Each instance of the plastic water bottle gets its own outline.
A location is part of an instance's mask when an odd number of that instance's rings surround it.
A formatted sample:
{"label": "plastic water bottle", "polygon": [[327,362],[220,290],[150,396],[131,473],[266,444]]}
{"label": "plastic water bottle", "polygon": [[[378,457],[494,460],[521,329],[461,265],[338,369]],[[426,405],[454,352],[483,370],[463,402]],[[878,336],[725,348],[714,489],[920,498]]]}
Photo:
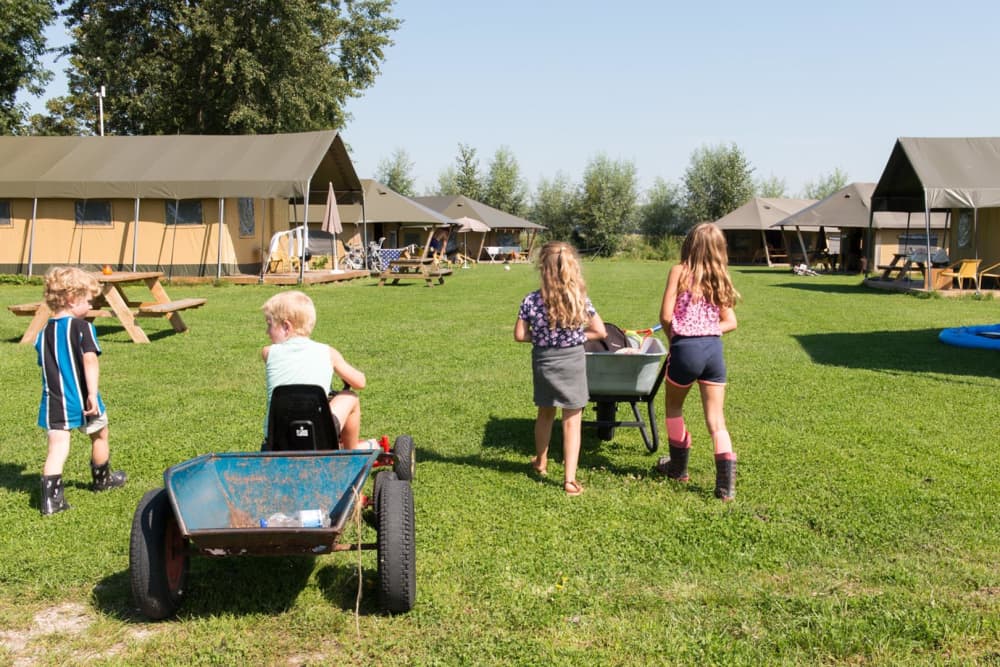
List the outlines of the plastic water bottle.
{"label": "plastic water bottle", "polygon": [[300,520],[296,517],[292,517],[279,512],[271,515],[268,518],[260,520],[260,527],[264,528],[295,527],[299,527],[302,525]]}
{"label": "plastic water bottle", "polygon": [[358,449],[376,450],[381,448],[379,439],[374,438],[370,438],[358,444]]}

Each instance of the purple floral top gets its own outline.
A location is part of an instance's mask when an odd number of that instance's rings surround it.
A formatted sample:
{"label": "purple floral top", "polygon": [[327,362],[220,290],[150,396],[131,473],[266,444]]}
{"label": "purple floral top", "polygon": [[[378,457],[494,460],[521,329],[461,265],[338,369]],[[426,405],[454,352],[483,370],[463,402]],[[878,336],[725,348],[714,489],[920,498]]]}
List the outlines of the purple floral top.
{"label": "purple floral top", "polygon": [[677,297],[675,304],[671,329],[673,334],[683,336],[722,336],[720,322],[720,310],[718,306],[703,299],[693,300],[690,291],[682,291]]}
{"label": "purple floral top", "polygon": [[[519,314],[519,319],[525,320],[529,324],[533,346],[542,347],[568,348],[583,344],[586,340],[585,327],[571,328],[560,328],[550,329],[545,306],[540,291],[536,290],[528,294],[521,303]],[[589,298],[586,298],[586,311],[591,317],[597,314]]]}

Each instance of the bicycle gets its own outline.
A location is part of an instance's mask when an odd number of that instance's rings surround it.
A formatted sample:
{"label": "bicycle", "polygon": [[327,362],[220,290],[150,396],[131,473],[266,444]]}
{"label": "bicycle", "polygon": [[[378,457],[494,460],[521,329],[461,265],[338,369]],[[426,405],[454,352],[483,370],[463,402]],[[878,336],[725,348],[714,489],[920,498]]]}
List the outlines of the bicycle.
{"label": "bicycle", "polygon": [[382,246],[386,238],[382,236],[377,243],[373,241],[368,243],[367,263],[369,270],[380,273],[386,269],[388,265],[381,252]]}
{"label": "bicycle", "polygon": [[365,264],[365,254],[361,245],[359,244],[353,244],[347,247],[347,253],[343,259],[343,263],[346,268],[352,270],[360,270],[364,268]]}

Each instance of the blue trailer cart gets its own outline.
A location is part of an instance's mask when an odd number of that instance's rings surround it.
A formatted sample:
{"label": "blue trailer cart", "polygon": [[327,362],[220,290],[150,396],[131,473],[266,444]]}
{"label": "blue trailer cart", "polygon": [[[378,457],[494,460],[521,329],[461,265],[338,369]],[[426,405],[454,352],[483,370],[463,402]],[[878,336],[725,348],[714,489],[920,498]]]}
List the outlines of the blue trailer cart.
{"label": "blue trailer cart", "polygon": [[[147,492],[135,511],[130,540],[130,565],[133,596],[143,614],[154,620],[174,615],[185,597],[191,553],[214,557],[241,555],[323,554],[361,549],[377,549],[380,605],[391,614],[410,610],[416,597],[414,519],[412,488],[412,438],[400,435],[394,448],[406,453],[404,467],[399,467],[400,460],[385,450],[356,450],[210,453],[170,467],[164,474],[165,487]],[[367,501],[361,490],[374,467],[386,467],[376,475],[371,502],[374,508],[377,544],[341,544],[337,542],[359,504]],[[266,522],[278,514],[309,517],[300,525],[272,526]]]}

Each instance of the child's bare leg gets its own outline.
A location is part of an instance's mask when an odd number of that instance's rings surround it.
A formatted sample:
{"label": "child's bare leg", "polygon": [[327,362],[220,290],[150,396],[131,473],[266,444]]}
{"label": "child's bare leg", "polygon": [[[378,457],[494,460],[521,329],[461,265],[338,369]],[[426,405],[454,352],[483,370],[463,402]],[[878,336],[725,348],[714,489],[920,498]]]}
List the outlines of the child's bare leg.
{"label": "child's bare leg", "polygon": [[732,447],[725,420],[724,413],[725,385],[721,384],[701,384],[700,389],[704,412],[706,425],[713,440],[716,455],[732,454]]}
{"label": "child's bare leg", "polygon": [[575,482],[581,444],[582,408],[571,409],[563,408],[562,413],[563,446],[564,454],[564,482]]}
{"label": "child's bare leg", "polygon": [[338,394],[330,400],[331,411],[337,418],[341,425],[340,436],[340,442],[344,449],[353,449],[357,447],[359,439],[361,418],[360,403],[358,396],[352,392],[345,391]]}
{"label": "child's bare leg", "polygon": [[94,465],[99,466],[103,465],[109,461],[109,430],[106,426],[100,430],[90,435],[92,446],[91,460]]}
{"label": "child's bare leg", "polygon": [[46,476],[57,475],[61,475],[69,453],[71,436],[71,432],[67,430],[50,430],[47,432],[48,446],[48,451],[42,474]]}
{"label": "child's bare leg", "polygon": [[533,465],[539,470],[545,470],[547,466],[547,456],[551,435],[552,428],[555,418],[557,410],[555,407],[538,407],[537,416],[534,429],[535,447],[536,456]]}

